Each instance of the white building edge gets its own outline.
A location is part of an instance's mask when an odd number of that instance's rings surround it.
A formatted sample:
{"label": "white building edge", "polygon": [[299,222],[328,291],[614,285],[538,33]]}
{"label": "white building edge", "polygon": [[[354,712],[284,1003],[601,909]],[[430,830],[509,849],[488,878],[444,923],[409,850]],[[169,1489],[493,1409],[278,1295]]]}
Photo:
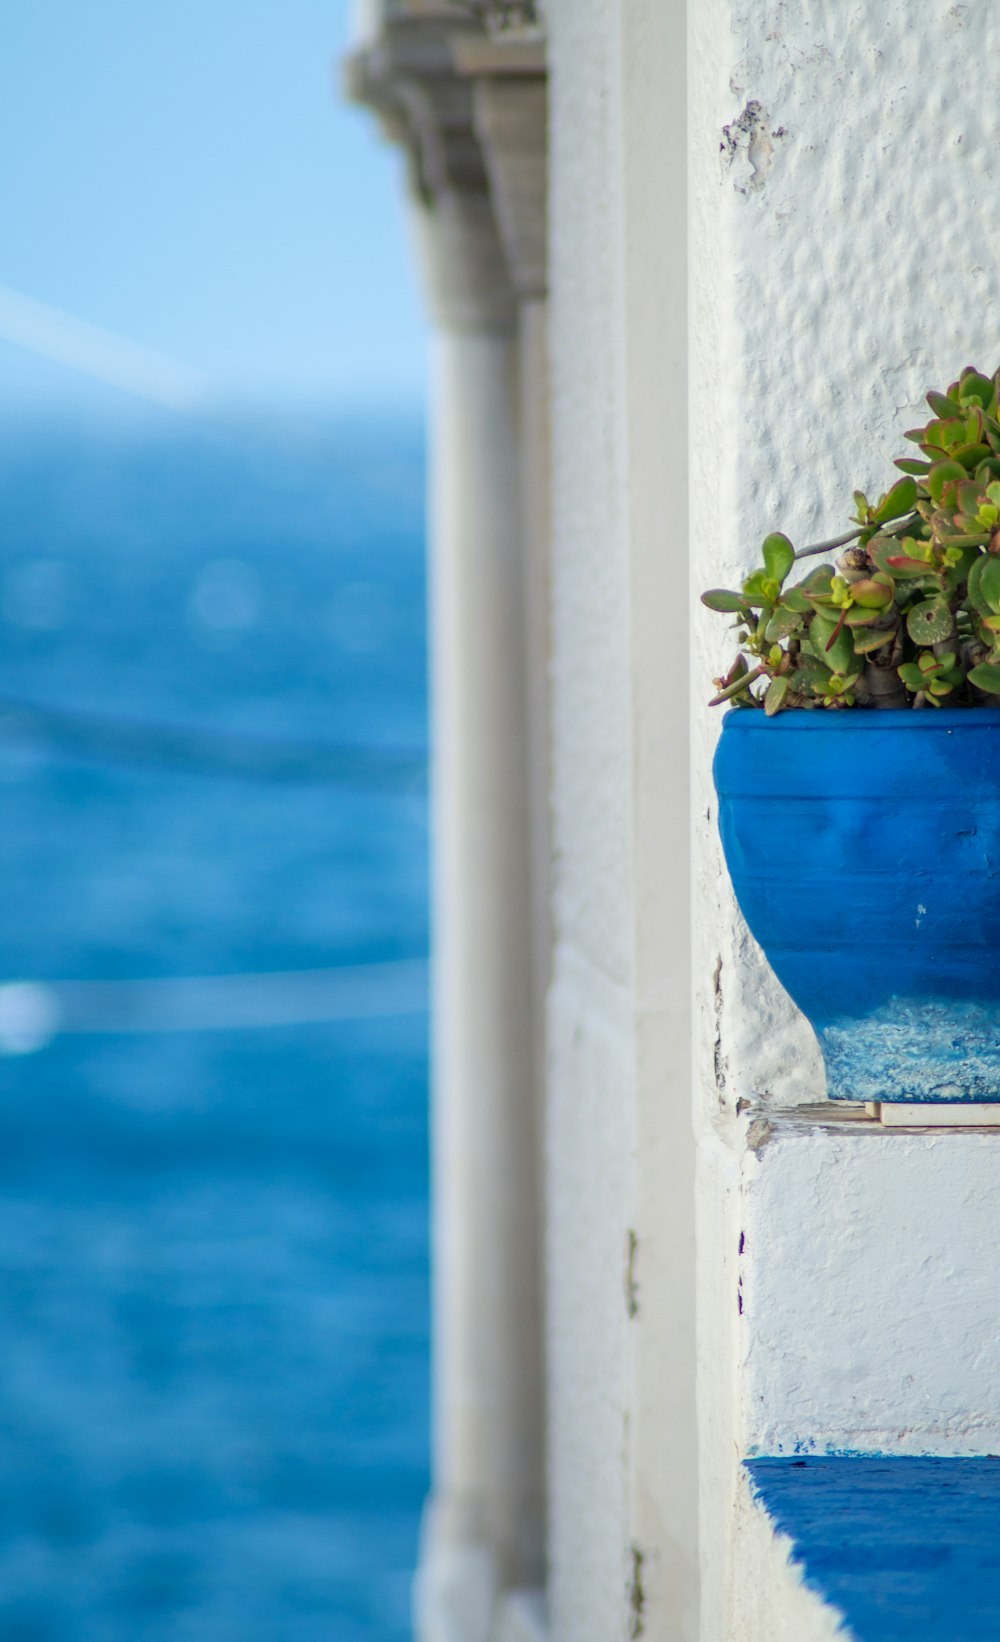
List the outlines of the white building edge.
{"label": "white building edge", "polygon": [[736,914],[717,845],[709,764],[719,719],[703,706],[727,636],[696,604],[701,587],[732,584],[769,528],[809,541],[839,527],[855,480],[880,488],[925,388],[1000,359],[999,105],[982,74],[1000,50],[1000,11],[981,0],[916,8],[894,0],[550,0],[545,7],[382,0],[362,12],[349,83],[406,151],[434,334],[431,518],[435,770],[434,1479],[415,1591],[420,1642],[809,1641],[834,1635],[839,1619],[804,1583],[747,1484],[742,1458],[796,1450],[976,1454],[1000,1450],[1000,1290],[993,1251],[1000,1225],[1000,1135],[882,1130],[828,1108],[813,1037],[770,975]]}

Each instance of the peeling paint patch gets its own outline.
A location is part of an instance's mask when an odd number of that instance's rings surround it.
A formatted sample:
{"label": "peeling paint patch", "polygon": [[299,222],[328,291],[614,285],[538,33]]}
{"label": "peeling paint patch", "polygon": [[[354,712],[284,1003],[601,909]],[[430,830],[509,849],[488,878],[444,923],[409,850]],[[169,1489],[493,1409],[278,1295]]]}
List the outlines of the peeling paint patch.
{"label": "peeling paint patch", "polygon": [[786,136],[784,126],[771,131],[769,115],[759,100],[750,99],[736,120],[723,127],[720,147],[725,171],[736,171],[733,180],[736,191],[746,195],[758,192],[764,187],[773,162],[775,141]]}
{"label": "peeling paint patch", "polygon": [[759,1158],[774,1136],[775,1131],[774,1126],[765,1118],[755,1118],[748,1127],[746,1138],[747,1147]]}

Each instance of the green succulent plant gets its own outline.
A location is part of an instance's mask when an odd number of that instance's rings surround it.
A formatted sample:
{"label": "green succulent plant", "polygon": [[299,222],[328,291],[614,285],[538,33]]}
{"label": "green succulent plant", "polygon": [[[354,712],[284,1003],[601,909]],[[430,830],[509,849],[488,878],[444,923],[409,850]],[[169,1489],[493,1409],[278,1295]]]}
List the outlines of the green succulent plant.
{"label": "green succulent plant", "polygon": [[[905,434],[922,453],[895,462],[903,475],[874,503],[861,491],[854,492],[853,528],[837,538],[797,550],[783,533],[770,533],[762,544],[761,563],[736,590],[712,589],[701,596],[709,609],[734,616],[739,651],[727,674],[717,679],[713,702],[761,708],[770,715],[788,708],[914,707],[995,703],[1000,699],[1000,370],[990,377],[969,366],[945,393],[929,392],[930,422]],[[840,551],[837,561],[817,565],[797,584],[788,581],[799,560]]]}

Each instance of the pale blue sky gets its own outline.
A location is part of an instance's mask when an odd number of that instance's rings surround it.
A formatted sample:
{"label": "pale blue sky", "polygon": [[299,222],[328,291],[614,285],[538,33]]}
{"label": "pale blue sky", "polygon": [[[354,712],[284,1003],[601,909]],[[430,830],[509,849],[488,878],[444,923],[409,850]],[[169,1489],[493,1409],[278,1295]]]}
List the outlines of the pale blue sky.
{"label": "pale blue sky", "polygon": [[[381,140],[372,117],[345,104],[335,86],[335,66],[348,41],[348,0],[4,0],[0,19],[0,285],[203,372],[222,397],[262,403],[409,405],[419,401],[423,366],[423,327],[401,202],[401,158]],[[0,340],[0,409],[76,400],[85,377]]]}

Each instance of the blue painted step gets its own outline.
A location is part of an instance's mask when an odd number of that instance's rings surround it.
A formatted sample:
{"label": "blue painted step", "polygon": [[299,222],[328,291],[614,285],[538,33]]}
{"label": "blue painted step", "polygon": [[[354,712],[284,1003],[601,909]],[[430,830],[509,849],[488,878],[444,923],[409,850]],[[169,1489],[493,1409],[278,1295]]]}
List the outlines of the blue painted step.
{"label": "blue painted step", "polygon": [[764,1457],[745,1462],[757,1497],[778,1529],[792,1539],[794,1560],[801,1566],[807,1585],[844,1614],[851,1634],[861,1642],[995,1642],[1000,1638],[1000,1458],[848,1456]]}

